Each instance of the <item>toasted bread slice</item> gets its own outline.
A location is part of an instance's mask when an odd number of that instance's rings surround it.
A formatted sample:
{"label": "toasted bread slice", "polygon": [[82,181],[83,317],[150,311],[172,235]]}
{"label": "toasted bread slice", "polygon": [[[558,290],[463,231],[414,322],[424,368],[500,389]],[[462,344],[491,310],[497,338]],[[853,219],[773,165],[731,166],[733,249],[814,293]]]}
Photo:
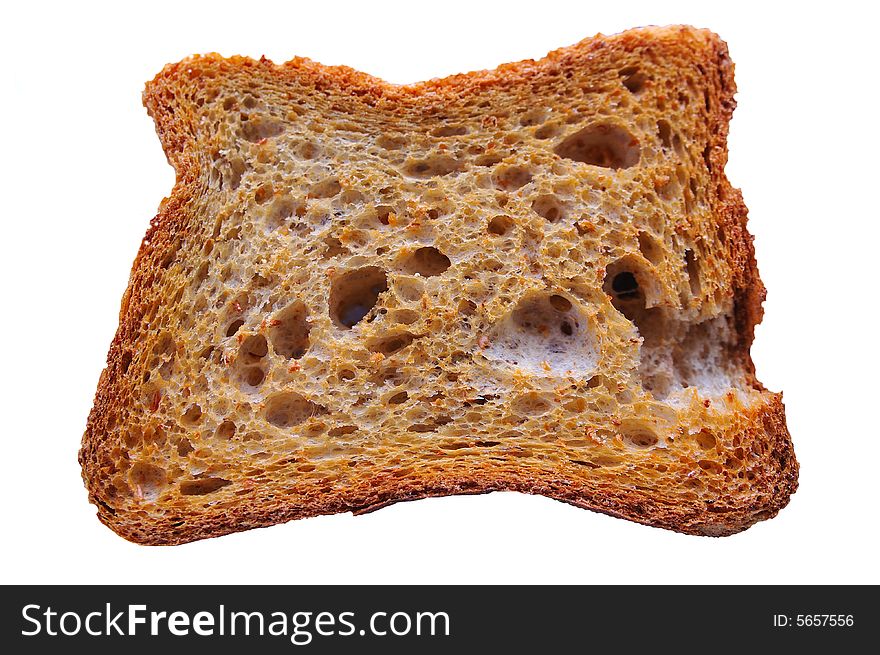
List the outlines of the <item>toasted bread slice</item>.
{"label": "toasted bread slice", "polygon": [[780,397],[757,382],[749,351],[765,292],[757,273],[744,203],[725,177],[727,125],[734,107],[733,67],[723,41],[708,31],[669,26],[587,39],[544,58],[407,86],[395,86],[348,68],[326,67],[299,57],[282,65],[239,57],[197,56],[167,67],[147,86],[143,99],[178,178],[171,197],[163,201],[137,255],[80,453],[83,475],[100,520],[127,539],[146,544],[175,544],[324,513],[369,511],[394,502],[438,495],[510,490],[539,494],[626,519],[696,535],[729,535],[776,514],[796,488],[798,471]]}

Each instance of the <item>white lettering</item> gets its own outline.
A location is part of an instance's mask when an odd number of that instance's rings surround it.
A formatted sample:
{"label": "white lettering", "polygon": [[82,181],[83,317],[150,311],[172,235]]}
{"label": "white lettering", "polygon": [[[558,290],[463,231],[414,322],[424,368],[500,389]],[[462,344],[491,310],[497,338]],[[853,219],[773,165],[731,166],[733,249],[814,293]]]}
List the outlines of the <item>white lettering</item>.
{"label": "white lettering", "polygon": [[[62,633],[67,636],[72,636],[78,634],[81,628],[81,620],[78,614],[71,612],[63,613],[60,618],[59,626]],[[65,628],[65,620],[69,618],[74,619],[75,629],[69,630]]]}
{"label": "white lettering", "polygon": [[168,619],[168,627],[170,632],[176,636],[186,636],[189,632],[189,617],[186,613],[179,611],[170,613]]}
{"label": "white lettering", "polygon": [[41,623],[36,619],[28,615],[29,610],[33,608],[39,610],[40,606],[39,605],[29,604],[22,608],[22,616],[25,620],[29,621],[35,625],[36,629],[30,632],[22,630],[21,634],[24,636],[33,636],[39,634],[41,630]]}
{"label": "white lettering", "polygon": [[115,630],[116,634],[121,636],[125,634],[118,624],[118,621],[123,617],[123,612],[117,613],[111,620],[112,612],[110,603],[106,603],[106,635],[111,635],[111,629]]}
{"label": "white lettering", "polygon": [[167,618],[167,612],[151,612],[151,635],[155,636],[159,634],[159,620]]}
{"label": "white lettering", "polygon": [[213,634],[214,620],[214,616],[207,612],[203,611],[195,614],[192,624],[194,630],[198,635],[205,636],[210,636]]}
{"label": "white lettering", "polygon": [[146,619],[138,615],[138,612],[147,610],[145,605],[129,605],[128,635],[133,637],[137,632],[137,624],[146,624]]}

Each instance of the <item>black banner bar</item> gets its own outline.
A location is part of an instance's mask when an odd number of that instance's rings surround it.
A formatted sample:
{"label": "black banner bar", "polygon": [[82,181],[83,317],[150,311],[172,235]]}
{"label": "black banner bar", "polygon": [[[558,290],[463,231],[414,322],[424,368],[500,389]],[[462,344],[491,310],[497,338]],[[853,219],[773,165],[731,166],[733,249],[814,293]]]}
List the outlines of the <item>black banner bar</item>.
{"label": "black banner bar", "polygon": [[499,587],[417,586],[192,587],[138,586],[24,587],[3,587],[2,614],[2,644],[17,647],[13,652],[59,652],[87,646],[89,653],[147,652],[190,653],[194,647],[215,647],[224,642],[264,653],[337,653],[379,649],[388,653],[445,653],[486,647],[511,652],[588,652],[614,643],[626,653],[637,647],[676,648],[675,652],[725,651],[739,643],[747,651],[798,646],[848,648],[875,642],[880,633],[875,587],[808,586],[803,587],[619,586],[574,587],[520,586]]}

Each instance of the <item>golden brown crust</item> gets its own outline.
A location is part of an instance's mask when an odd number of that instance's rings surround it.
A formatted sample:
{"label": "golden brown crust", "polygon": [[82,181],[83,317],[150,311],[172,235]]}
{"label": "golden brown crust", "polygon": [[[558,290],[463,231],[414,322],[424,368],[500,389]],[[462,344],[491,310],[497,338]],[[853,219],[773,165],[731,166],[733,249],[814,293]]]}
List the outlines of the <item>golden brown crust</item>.
{"label": "golden brown crust", "polygon": [[[431,496],[509,490],[543,495],[614,516],[690,534],[719,536],[736,533],[779,512],[797,488],[797,468],[780,395],[764,391],[755,376],[749,353],[765,292],[757,272],[743,197],[724,177],[728,124],[735,105],[733,71],[725,44],[711,32],[676,27],[633,30],[613,37],[598,37],[552,52],[546,58],[407,86],[395,86],[345,67],[326,67],[299,57],[279,67],[265,59],[195,57],[167,67],[148,86],[143,99],[178,178],[170,198],[163,201],[136,258],[120,312],[120,324],[100,380],[79,457],[90,499],[97,505],[99,519],[125,538],[144,544],[175,544],[314,515],[348,511],[363,513],[397,502]],[[549,94],[565,90],[570,71],[597,71],[594,95],[610,95],[598,72],[633,61],[691,69],[704,86],[705,109],[695,130],[705,138],[705,215],[696,210],[675,228],[672,244],[700,235],[713,245],[701,254],[706,286],[681,314],[694,324],[729,315],[735,328],[724,353],[743,380],[719,397],[681,392],[675,420],[661,451],[628,450],[620,434],[597,446],[542,445],[528,433],[502,457],[475,434],[465,445],[446,435],[429,460],[395,469],[394,451],[425,447],[402,444],[381,452],[358,473],[337,484],[338,471],[263,484],[240,472],[213,467],[234,473],[212,503],[162,487],[160,500],[145,498],[138,478],[148,476],[166,448],[211,452],[205,431],[183,427],[171,395],[143,380],[152,369],[147,355],[159,351],[160,332],[150,327],[165,310],[168,292],[183,298],[187,277],[177,265],[221,238],[208,236],[215,217],[208,214],[212,195],[219,195],[209,176],[208,157],[221,158],[226,143],[208,131],[192,90],[229,77],[243,94],[242,79],[285,92],[291,107],[298,94],[316,93],[332,112],[404,126],[443,124],[445,114],[469,115],[471,98],[487,98],[497,104],[524,102],[522,93]],[[516,374],[511,389],[523,397],[541,392],[541,385]],[[646,381],[630,384],[647,399],[638,407],[658,407],[664,397],[648,393]],[[179,394],[199,398],[195,375],[189,375]],[[314,469],[303,449],[287,464]],[[570,403],[589,388],[585,381],[558,402]],[[618,430],[627,412],[622,406],[607,421]],[[692,445],[703,426],[711,435],[711,444]],[[190,483],[205,479],[212,471],[209,453],[207,463]],[[594,270],[603,275],[612,257],[605,253]],[[623,475],[615,467],[629,460],[635,469]],[[607,383],[611,394],[627,393],[619,383]],[[580,278],[574,276],[568,289],[575,300]],[[504,314],[490,315],[487,325],[499,325]],[[623,454],[610,464],[606,462],[613,447]],[[663,193],[662,166],[653,184]],[[567,434],[554,413],[555,432]],[[662,94],[649,87],[654,102],[662,102]],[[491,346],[478,339],[480,357]],[[255,143],[265,157],[267,138]],[[595,439],[592,426],[576,428]],[[664,273],[662,284],[677,284]],[[611,94],[617,103],[624,90]]]}

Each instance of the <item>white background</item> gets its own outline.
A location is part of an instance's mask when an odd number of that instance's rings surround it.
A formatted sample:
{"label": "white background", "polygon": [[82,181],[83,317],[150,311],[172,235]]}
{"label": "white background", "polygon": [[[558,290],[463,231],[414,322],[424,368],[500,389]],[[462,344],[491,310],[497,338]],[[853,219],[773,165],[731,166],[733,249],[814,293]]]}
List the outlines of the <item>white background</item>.
{"label": "white background", "polygon": [[[459,582],[697,583],[878,583],[877,500],[880,435],[877,416],[878,172],[877,38],[868,3],[563,2],[406,2],[399,5],[361,2],[214,2],[6,4],[2,21],[0,270],[2,423],[0,429],[3,538],[0,542],[0,582],[207,583]],[[266,56],[280,63],[298,54],[329,64],[347,64],[399,84],[534,57],[598,32],[611,33],[639,25],[672,23],[710,27],[727,40],[737,68],[738,102],[730,138],[729,178],[745,192],[762,276],[770,292],[753,351],[760,379],[772,390],[782,389],[801,470],[800,489],[780,516],[727,539],[688,537],[603,516],[545,499],[507,493],[403,503],[363,517],[321,517],[168,549],[131,545],[98,523],[80,480],[77,451],[137,247],[162,197],[170,192],[174,179],[140,99],[143,84],[166,64],[196,52]]]}

